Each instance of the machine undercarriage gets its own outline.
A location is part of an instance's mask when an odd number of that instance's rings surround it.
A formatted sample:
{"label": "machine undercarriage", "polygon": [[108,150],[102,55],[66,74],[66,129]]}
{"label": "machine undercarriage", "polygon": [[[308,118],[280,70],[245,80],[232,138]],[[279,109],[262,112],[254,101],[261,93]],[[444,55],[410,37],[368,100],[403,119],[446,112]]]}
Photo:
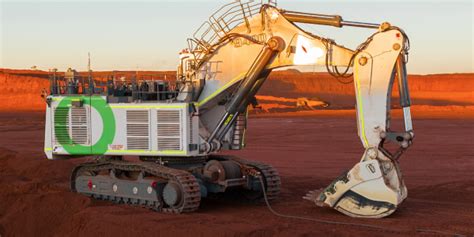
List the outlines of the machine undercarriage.
{"label": "machine undercarriage", "polygon": [[[334,77],[353,78],[356,100],[358,134],[365,151],[357,164],[324,189],[308,193],[305,198],[321,206],[329,206],[351,217],[378,218],[391,215],[408,195],[398,163],[400,156],[411,146],[414,135],[411,119],[406,67],[409,42],[404,31],[388,23],[376,24],[347,21],[338,16],[286,11],[276,7],[275,2],[239,1],[225,5],[205,22],[188,41],[189,49],[181,51],[176,82],[119,78],[114,76],[105,81],[95,80],[90,75],[86,78],[76,76],[73,70],[62,76],[52,73],[50,94],[46,96],[47,109],[46,113],[45,152],[49,159],[97,156],[106,158],[76,167],[71,178],[71,190],[96,198],[145,206],[158,211],[176,213],[196,211],[202,198],[210,194],[238,190],[246,199],[275,199],[280,191],[280,178],[276,170],[269,165],[219,154],[225,150],[239,150],[245,148],[248,106],[256,103],[256,95],[273,69],[303,65],[323,65]],[[355,51],[337,44],[332,40],[315,35],[300,28],[297,24],[308,24],[338,27],[359,27],[376,30]],[[397,83],[404,118],[404,131],[392,131],[390,119],[392,86]],[[127,156],[140,157],[140,162],[123,160]],[[394,144],[395,150],[387,149],[386,143]]]}
{"label": "machine undercarriage", "polygon": [[[169,163],[161,160],[138,162],[131,162],[123,160],[119,157],[108,158],[104,157],[93,162],[85,163],[76,167],[72,173],[71,180],[71,190],[78,192],[97,199],[146,207],[159,212],[175,213],[192,212],[198,209],[202,197],[206,197],[210,194],[222,193],[231,190],[235,191],[241,194],[243,198],[253,201],[263,200],[264,196],[261,188],[264,187],[268,200],[276,199],[280,191],[280,178],[276,170],[268,165],[230,156],[210,156],[203,159],[198,159],[193,162],[181,160],[175,160]],[[258,177],[262,175],[264,182],[263,187]]]}

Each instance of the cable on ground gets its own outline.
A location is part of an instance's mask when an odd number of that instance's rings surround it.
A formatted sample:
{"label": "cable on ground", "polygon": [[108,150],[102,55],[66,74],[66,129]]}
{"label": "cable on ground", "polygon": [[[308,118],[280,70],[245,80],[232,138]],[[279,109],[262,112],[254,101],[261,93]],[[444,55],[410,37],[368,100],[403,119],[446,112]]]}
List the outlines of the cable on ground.
{"label": "cable on ground", "polygon": [[346,222],[327,220],[316,218],[302,216],[283,214],[276,211],[272,208],[269,202],[266,191],[263,178],[261,174],[258,176],[263,193],[265,203],[270,212],[276,216],[282,217],[284,218],[311,221],[325,224],[336,225],[343,225],[348,226],[361,227],[374,230],[378,230],[387,232],[400,233],[413,233],[414,231],[420,233],[430,233],[440,235],[452,236],[461,237],[465,237],[465,235],[454,233],[447,232],[428,229],[417,228],[417,229],[413,231],[409,230],[404,230],[392,229],[380,226],[375,225],[365,224]]}

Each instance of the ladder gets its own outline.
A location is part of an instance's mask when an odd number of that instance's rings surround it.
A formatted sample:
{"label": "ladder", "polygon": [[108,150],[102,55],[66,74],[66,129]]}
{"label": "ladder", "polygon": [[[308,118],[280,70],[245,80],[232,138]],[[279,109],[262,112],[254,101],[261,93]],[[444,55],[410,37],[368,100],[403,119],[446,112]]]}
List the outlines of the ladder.
{"label": "ladder", "polygon": [[247,112],[245,113],[239,114],[235,122],[234,128],[233,130],[231,146],[231,150],[238,150],[242,149],[245,145],[244,138],[245,140],[245,134],[247,126]]}

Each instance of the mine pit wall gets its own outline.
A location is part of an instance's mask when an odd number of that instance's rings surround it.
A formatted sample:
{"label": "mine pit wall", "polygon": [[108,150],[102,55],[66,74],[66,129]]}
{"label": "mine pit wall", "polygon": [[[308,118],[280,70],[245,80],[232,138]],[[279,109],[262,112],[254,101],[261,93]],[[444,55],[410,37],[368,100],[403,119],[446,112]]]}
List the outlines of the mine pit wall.
{"label": "mine pit wall", "polygon": [[[309,99],[322,100],[329,103],[328,109],[349,109],[354,108],[355,101],[353,84],[342,84],[326,73],[303,73],[296,71],[291,70],[287,71],[277,71],[272,73],[258,94],[278,97],[295,98],[305,97]],[[441,74],[437,75],[409,75],[409,82],[410,94],[414,105],[434,105],[438,106],[457,105],[474,105],[474,74]],[[45,104],[40,95],[42,88],[49,89],[48,73],[43,71],[17,70],[0,69],[0,82],[2,86],[0,96],[0,111],[10,111],[14,110],[25,111],[41,111],[45,110]],[[153,74],[158,78],[166,76],[171,81],[176,79],[175,72],[169,71],[167,72],[138,72],[142,74]],[[94,72],[93,77],[98,80],[106,80],[107,74],[111,76],[112,72]],[[118,72],[130,76],[137,72]],[[395,83],[394,96],[399,95]],[[393,99],[394,104],[398,103],[397,99]]]}
{"label": "mine pit wall", "polygon": [[42,74],[24,75],[19,75],[0,72],[0,84],[2,87],[0,94],[0,111],[13,111],[17,110],[22,111],[40,111],[45,110],[46,105],[44,101],[41,97],[41,89],[50,87],[47,77],[47,73],[45,79]]}
{"label": "mine pit wall", "polygon": [[[355,103],[354,88],[352,83],[348,84],[339,83],[336,79],[326,73],[303,73],[283,71],[279,71],[271,74],[269,79],[262,88],[259,94],[264,95],[270,95],[278,97],[288,97],[290,98],[303,97],[322,100],[330,104],[329,108],[337,109],[340,108],[353,108]],[[438,75],[409,75],[409,88],[413,104],[418,105],[434,105],[438,106],[457,105],[474,105],[474,74],[440,74]],[[396,99],[391,102],[398,103],[398,90],[396,82],[393,89],[393,95]],[[347,81],[352,79],[341,79]]]}

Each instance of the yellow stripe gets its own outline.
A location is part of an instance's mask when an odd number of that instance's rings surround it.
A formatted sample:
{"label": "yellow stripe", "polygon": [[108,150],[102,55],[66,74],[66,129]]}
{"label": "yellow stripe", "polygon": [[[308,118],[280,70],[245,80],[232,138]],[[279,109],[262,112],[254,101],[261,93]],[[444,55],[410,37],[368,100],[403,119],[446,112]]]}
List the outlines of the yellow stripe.
{"label": "yellow stripe", "polygon": [[361,134],[364,144],[365,147],[368,147],[368,141],[365,132],[365,126],[363,108],[363,102],[361,97],[360,80],[359,82],[358,72],[359,74],[358,67],[358,62],[359,61],[355,60],[354,65],[354,79],[356,86],[357,89],[358,111],[359,120],[361,125]]}
{"label": "yellow stripe", "polygon": [[172,154],[181,155],[185,155],[186,153],[186,151],[182,151],[168,150],[161,150],[163,151],[159,151],[159,153],[166,154]]}
{"label": "yellow stripe", "polygon": [[186,104],[182,105],[110,105],[110,108],[139,108],[143,109],[156,108],[156,109],[169,108],[178,109],[187,107],[186,106]]}
{"label": "yellow stripe", "polygon": [[224,123],[224,125],[227,125],[232,119],[234,115],[232,114],[231,113]]}
{"label": "yellow stripe", "polygon": [[46,152],[54,150],[51,148],[44,148],[45,153]]}
{"label": "yellow stripe", "polygon": [[241,79],[246,73],[247,72],[243,72],[241,73],[235,77],[229,82],[220,88],[204,99],[198,102],[197,105],[200,106],[201,106],[216,96],[220,93],[225,90],[237,81]]}

